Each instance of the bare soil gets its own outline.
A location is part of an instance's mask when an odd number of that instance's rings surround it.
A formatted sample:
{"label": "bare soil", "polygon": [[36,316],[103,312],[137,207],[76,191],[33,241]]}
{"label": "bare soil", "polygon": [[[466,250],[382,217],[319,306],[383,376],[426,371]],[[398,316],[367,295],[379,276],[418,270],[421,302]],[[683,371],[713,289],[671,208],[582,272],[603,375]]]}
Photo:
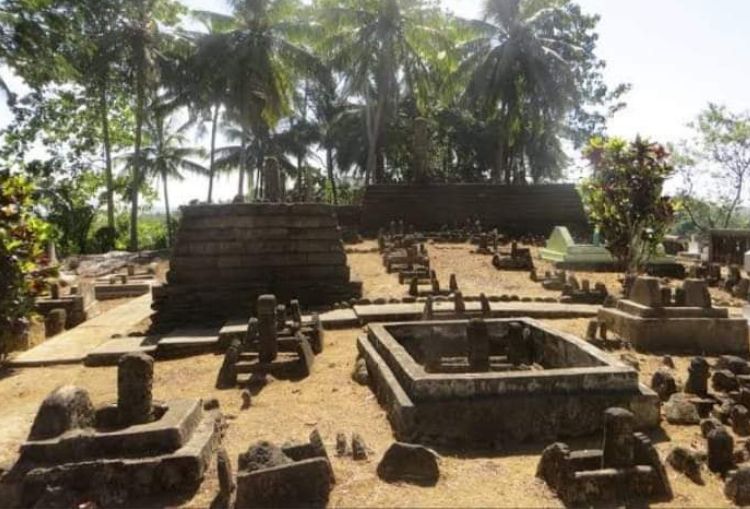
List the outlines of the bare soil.
{"label": "bare soil", "polygon": [[[186,397],[217,398],[229,424],[224,444],[233,460],[257,440],[269,440],[280,444],[290,439],[305,440],[315,427],[320,431],[329,448],[337,480],[329,505],[343,507],[557,507],[562,504],[534,475],[541,450],[546,444],[524,445],[502,450],[442,452],[440,481],[433,489],[380,482],[375,473],[378,460],[394,439],[385,415],[369,388],[357,385],[350,376],[356,357],[355,341],[361,329],[326,332],[324,352],[316,359],[312,375],[303,381],[274,380],[257,394],[250,409],[242,411],[240,389],[215,390],[215,379],[222,361],[221,356],[205,355],[184,359],[157,362],[155,369],[154,392],[156,398],[165,399]],[[51,390],[62,384],[74,384],[87,388],[96,404],[116,400],[116,370],[112,368],[86,368],[79,365],[0,372],[0,401],[5,402],[0,417],[0,464],[16,460],[18,447],[26,437],[40,402]],[[441,281],[447,284],[450,273],[455,273],[465,294],[517,294],[521,296],[558,296],[530,281],[527,273],[501,272],[492,268],[490,256],[470,254],[471,245],[430,245],[430,255]],[[723,507],[731,505],[723,494],[723,481],[704,469],[704,486],[697,485],[667,466],[676,498],[660,507]],[[348,255],[352,270],[364,281],[365,297],[402,297],[407,287],[398,284],[397,275],[386,275],[377,253]],[[676,444],[706,449],[698,426],[673,426],[663,421],[662,429],[651,434],[663,458]],[[336,432],[359,432],[373,451],[365,463],[332,456]],[[219,489],[213,464],[200,490],[189,500],[179,501],[185,507],[208,507]],[[661,357],[616,350],[611,355],[632,354],[639,360],[641,382],[649,385],[651,374],[661,365]],[[554,327],[579,335],[584,335],[587,320],[556,320],[546,322]],[[605,282],[611,291],[616,291],[618,274],[582,274],[578,277]],[[689,357],[674,356],[676,377],[684,381]],[[597,447],[600,437],[570,442],[573,448]]]}

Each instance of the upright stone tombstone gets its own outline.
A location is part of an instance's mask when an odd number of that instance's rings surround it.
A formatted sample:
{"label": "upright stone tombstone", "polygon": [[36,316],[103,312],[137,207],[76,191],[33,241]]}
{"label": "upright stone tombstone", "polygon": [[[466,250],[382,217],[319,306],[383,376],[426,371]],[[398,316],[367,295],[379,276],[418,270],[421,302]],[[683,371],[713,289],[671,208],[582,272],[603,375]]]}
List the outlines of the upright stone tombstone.
{"label": "upright stone tombstone", "polygon": [[463,315],[466,311],[466,307],[463,295],[461,291],[456,291],[454,294],[454,307],[455,313],[459,315]]}
{"label": "upright stone tombstone", "polygon": [[683,288],[685,296],[685,306],[689,307],[710,308],[712,304],[707,281],[700,279],[686,279],[683,284]]}
{"label": "upright stone tombstone", "polygon": [[281,331],[286,328],[286,306],[282,304],[278,304],[276,307],[276,318],[277,330]]}
{"label": "upright stone tombstone", "polygon": [[152,420],[153,414],[152,386],[153,382],[153,358],[144,353],[130,353],[122,356],[118,363],[118,399],[117,406],[120,423],[126,425],[134,425],[147,423]]}
{"label": "upright stone tombstone", "polygon": [[473,372],[487,372],[490,368],[490,350],[489,335],[487,325],[482,319],[471,319],[468,324],[467,329],[468,355],[469,369]]}
{"label": "upright stone tombstone", "polygon": [[633,301],[644,306],[651,307],[661,307],[662,305],[660,287],[658,278],[643,276],[635,279],[629,291],[628,298]]}
{"label": "upright stone tombstone", "polygon": [[732,469],[734,465],[733,464],[734,440],[727,430],[722,426],[709,432],[707,438],[708,468],[713,472],[723,474]]}
{"label": "upright stone tombstone", "polygon": [[302,315],[300,303],[298,299],[293,299],[290,303],[290,311],[293,323],[297,325],[302,323]]}
{"label": "upright stone tombstone", "polygon": [[483,318],[489,318],[491,315],[491,308],[490,303],[487,297],[484,293],[481,293],[479,298],[480,300],[480,305],[481,313]]}
{"label": "upright stone tombstone", "polygon": [[704,357],[696,357],[691,360],[690,366],[688,368],[688,378],[684,390],[687,393],[702,396],[706,396],[708,392],[708,382],[710,374],[710,368],[708,363]]}
{"label": "upright stone tombstone", "polygon": [[262,363],[268,363],[272,362],[276,359],[278,354],[277,333],[277,321],[276,317],[277,303],[275,295],[262,295],[258,298],[257,307],[259,338],[258,344],[259,360]]}
{"label": "upright stone tombstone", "polygon": [[635,419],[633,414],[625,409],[616,407],[607,409],[604,414],[604,432],[602,450],[602,468],[628,468],[634,466],[634,452],[635,440],[633,435],[635,424]]}
{"label": "upright stone tombstone", "polygon": [[434,316],[434,311],[433,300],[432,296],[427,296],[423,312],[422,319],[427,321],[428,320],[432,320]]}

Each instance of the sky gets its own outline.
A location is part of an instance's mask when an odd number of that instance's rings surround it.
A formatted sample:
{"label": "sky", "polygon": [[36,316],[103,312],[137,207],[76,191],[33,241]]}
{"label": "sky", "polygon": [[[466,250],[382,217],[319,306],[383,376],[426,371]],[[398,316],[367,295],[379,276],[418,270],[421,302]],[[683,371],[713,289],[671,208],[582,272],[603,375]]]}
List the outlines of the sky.
{"label": "sky", "polygon": [[[632,91],[624,98],[629,105],[609,122],[609,134],[632,138],[637,134],[665,143],[675,142],[691,136],[686,124],[710,102],[723,104],[735,111],[750,110],[750,33],[746,22],[750,17],[750,0],[577,0],[584,12],[599,14],[601,18],[597,31],[600,37],[597,54],[607,62],[604,78],[611,87],[624,82],[632,84]],[[173,184],[170,201],[177,204],[186,203],[193,199],[205,200],[206,180],[198,177],[188,177],[185,181]],[[445,7],[462,17],[481,17],[483,0],[441,0]],[[224,0],[181,0],[191,8],[229,12]],[[235,179],[219,181],[216,191],[220,199],[229,200],[236,191]],[[0,127],[7,123],[7,111],[0,106]]]}

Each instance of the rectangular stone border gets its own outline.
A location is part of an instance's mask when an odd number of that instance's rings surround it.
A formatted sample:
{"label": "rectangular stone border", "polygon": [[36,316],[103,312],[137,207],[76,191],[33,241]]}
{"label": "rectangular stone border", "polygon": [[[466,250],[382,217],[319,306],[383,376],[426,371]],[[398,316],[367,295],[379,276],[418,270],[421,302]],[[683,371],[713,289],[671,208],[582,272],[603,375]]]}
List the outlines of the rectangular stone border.
{"label": "rectangular stone border", "polygon": [[531,371],[451,374],[428,374],[396,339],[388,329],[401,326],[457,326],[465,324],[466,320],[418,322],[409,322],[369,325],[368,338],[379,354],[383,358],[409,396],[416,401],[426,401],[453,398],[468,398],[519,394],[592,391],[635,391],[638,387],[637,371],[608,356],[591,345],[572,335],[551,329],[531,318],[486,320],[488,325],[515,322],[524,324],[549,336],[555,337],[591,358],[592,362],[599,362],[599,366],[579,368],[549,369],[542,372]]}

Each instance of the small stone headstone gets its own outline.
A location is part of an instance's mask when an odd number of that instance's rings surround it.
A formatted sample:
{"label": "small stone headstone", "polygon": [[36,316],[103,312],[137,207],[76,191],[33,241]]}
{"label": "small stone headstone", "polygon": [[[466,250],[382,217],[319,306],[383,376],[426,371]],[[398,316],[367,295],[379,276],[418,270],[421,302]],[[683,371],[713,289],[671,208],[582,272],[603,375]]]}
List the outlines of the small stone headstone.
{"label": "small stone headstone", "polygon": [[659,396],[662,401],[668,401],[672,395],[677,392],[677,385],[674,377],[669,370],[664,367],[658,369],[652,376],[651,383],[651,387]]}
{"label": "small stone headstone", "polygon": [[369,373],[367,367],[366,360],[362,357],[358,357],[355,364],[352,374],[352,379],[360,385],[367,385],[369,382]]}
{"label": "small stone headstone", "polygon": [[368,459],[368,452],[367,447],[362,437],[357,432],[352,435],[351,447],[352,453],[352,458],[356,461],[363,461]]}
{"label": "small stone headstone", "polygon": [[273,295],[262,295],[258,298],[257,305],[259,336],[258,346],[259,358],[260,363],[269,363],[275,360],[278,354],[277,333],[277,325],[276,312],[277,308],[276,297]]}
{"label": "small stone headstone", "polygon": [[684,391],[688,393],[700,396],[706,396],[708,389],[708,380],[710,372],[709,364],[704,357],[694,357],[691,361],[688,371],[688,377]]}
{"label": "small stone headstone", "polygon": [[633,414],[627,410],[622,408],[610,408],[605,411],[604,416],[604,433],[602,449],[603,454],[602,459],[602,468],[628,468],[633,466],[634,462],[634,447],[635,441],[633,435],[635,423],[635,418]]}
{"label": "small stone headstone", "polygon": [[45,337],[50,338],[65,331],[65,327],[67,320],[67,311],[63,308],[55,308],[50,310],[44,320],[45,332]]}
{"label": "small stone headstone", "polygon": [[241,396],[242,400],[241,409],[245,410],[251,407],[252,405],[252,395],[250,391],[246,389],[242,391]]}
{"label": "small stone headstone", "polygon": [[733,467],[734,441],[731,435],[723,427],[710,432],[707,438],[708,462],[709,469],[713,472],[723,474],[732,469]]}
{"label": "small stone headstone", "polygon": [[341,432],[336,433],[336,455],[340,457],[346,456],[348,453],[348,443],[346,435]]}

